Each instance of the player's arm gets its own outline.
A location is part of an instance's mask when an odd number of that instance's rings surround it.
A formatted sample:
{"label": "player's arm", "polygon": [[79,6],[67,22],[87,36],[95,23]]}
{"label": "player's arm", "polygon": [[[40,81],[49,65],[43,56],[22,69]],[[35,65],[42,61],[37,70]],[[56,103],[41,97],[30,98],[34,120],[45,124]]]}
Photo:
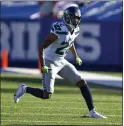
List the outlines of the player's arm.
{"label": "player's arm", "polygon": [[41,65],[42,66],[46,65],[45,64],[44,57],[43,58],[44,49],[46,48],[51,44],[55,42],[58,38],[58,36],[53,33],[49,33],[49,35],[45,38],[43,42],[40,43],[38,53]]}
{"label": "player's arm", "polygon": [[73,44],[70,48],[70,50],[74,56],[76,61],[76,64],[81,65],[82,64],[82,60],[78,57],[75,47],[74,42]]}
{"label": "player's arm", "polygon": [[75,47],[74,42],[70,48],[70,50],[75,58],[78,57]]}

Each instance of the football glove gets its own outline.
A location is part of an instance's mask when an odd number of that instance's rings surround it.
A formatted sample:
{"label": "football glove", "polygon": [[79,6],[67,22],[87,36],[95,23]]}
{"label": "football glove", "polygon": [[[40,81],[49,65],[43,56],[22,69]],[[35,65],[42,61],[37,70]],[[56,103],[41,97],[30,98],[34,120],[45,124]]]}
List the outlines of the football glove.
{"label": "football glove", "polygon": [[42,68],[42,72],[44,73],[48,73],[48,67],[45,65],[43,65]]}
{"label": "football glove", "polygon": [[78,64],[80,66],[82,64],[82,60],[78,57],[76,57],[76,64]]}

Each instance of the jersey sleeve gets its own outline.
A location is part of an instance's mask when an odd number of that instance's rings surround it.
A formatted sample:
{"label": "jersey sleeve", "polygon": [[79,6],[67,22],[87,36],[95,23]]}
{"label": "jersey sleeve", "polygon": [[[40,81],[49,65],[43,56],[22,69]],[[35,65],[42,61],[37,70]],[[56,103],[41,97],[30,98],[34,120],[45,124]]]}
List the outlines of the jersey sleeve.
{"label": "jersey sleeve", "polygon": [[59,37],[59,35],[61,35],[65,34],[63,35],[68,34],[64,29],[63,25],[61,23],[55,22],[57,23],[53,23],[51,29],[50,33],[54,33],[55,34]]}

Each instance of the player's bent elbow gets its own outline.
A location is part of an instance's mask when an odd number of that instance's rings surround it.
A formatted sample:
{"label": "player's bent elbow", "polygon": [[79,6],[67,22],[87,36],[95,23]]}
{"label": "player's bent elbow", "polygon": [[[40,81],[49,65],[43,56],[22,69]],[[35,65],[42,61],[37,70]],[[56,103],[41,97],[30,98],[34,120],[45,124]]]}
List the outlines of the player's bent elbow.
{"label": "player's bent elbow", "polygon": [[43,56],[43,45],[41,44],[38,49],[38,54],[40,58],[42,54]]}
{"label": "player's bent elbow", "polygon": [[44,48],[44,46],[42,42],[39,47],[39,52],[43,50]]}

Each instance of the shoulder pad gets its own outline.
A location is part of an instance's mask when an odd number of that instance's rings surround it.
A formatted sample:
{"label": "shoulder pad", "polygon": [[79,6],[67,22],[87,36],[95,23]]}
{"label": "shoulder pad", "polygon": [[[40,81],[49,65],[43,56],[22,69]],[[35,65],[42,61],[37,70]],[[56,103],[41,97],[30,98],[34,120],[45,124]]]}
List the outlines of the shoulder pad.
{"label": "shoulder pad", "polygon": [[56,34],[63,34],[67,35],[68,33],[65,26],[62,22],[56,22],[54,23],[53,24],[51,29],[51,33],[52,32]]}

